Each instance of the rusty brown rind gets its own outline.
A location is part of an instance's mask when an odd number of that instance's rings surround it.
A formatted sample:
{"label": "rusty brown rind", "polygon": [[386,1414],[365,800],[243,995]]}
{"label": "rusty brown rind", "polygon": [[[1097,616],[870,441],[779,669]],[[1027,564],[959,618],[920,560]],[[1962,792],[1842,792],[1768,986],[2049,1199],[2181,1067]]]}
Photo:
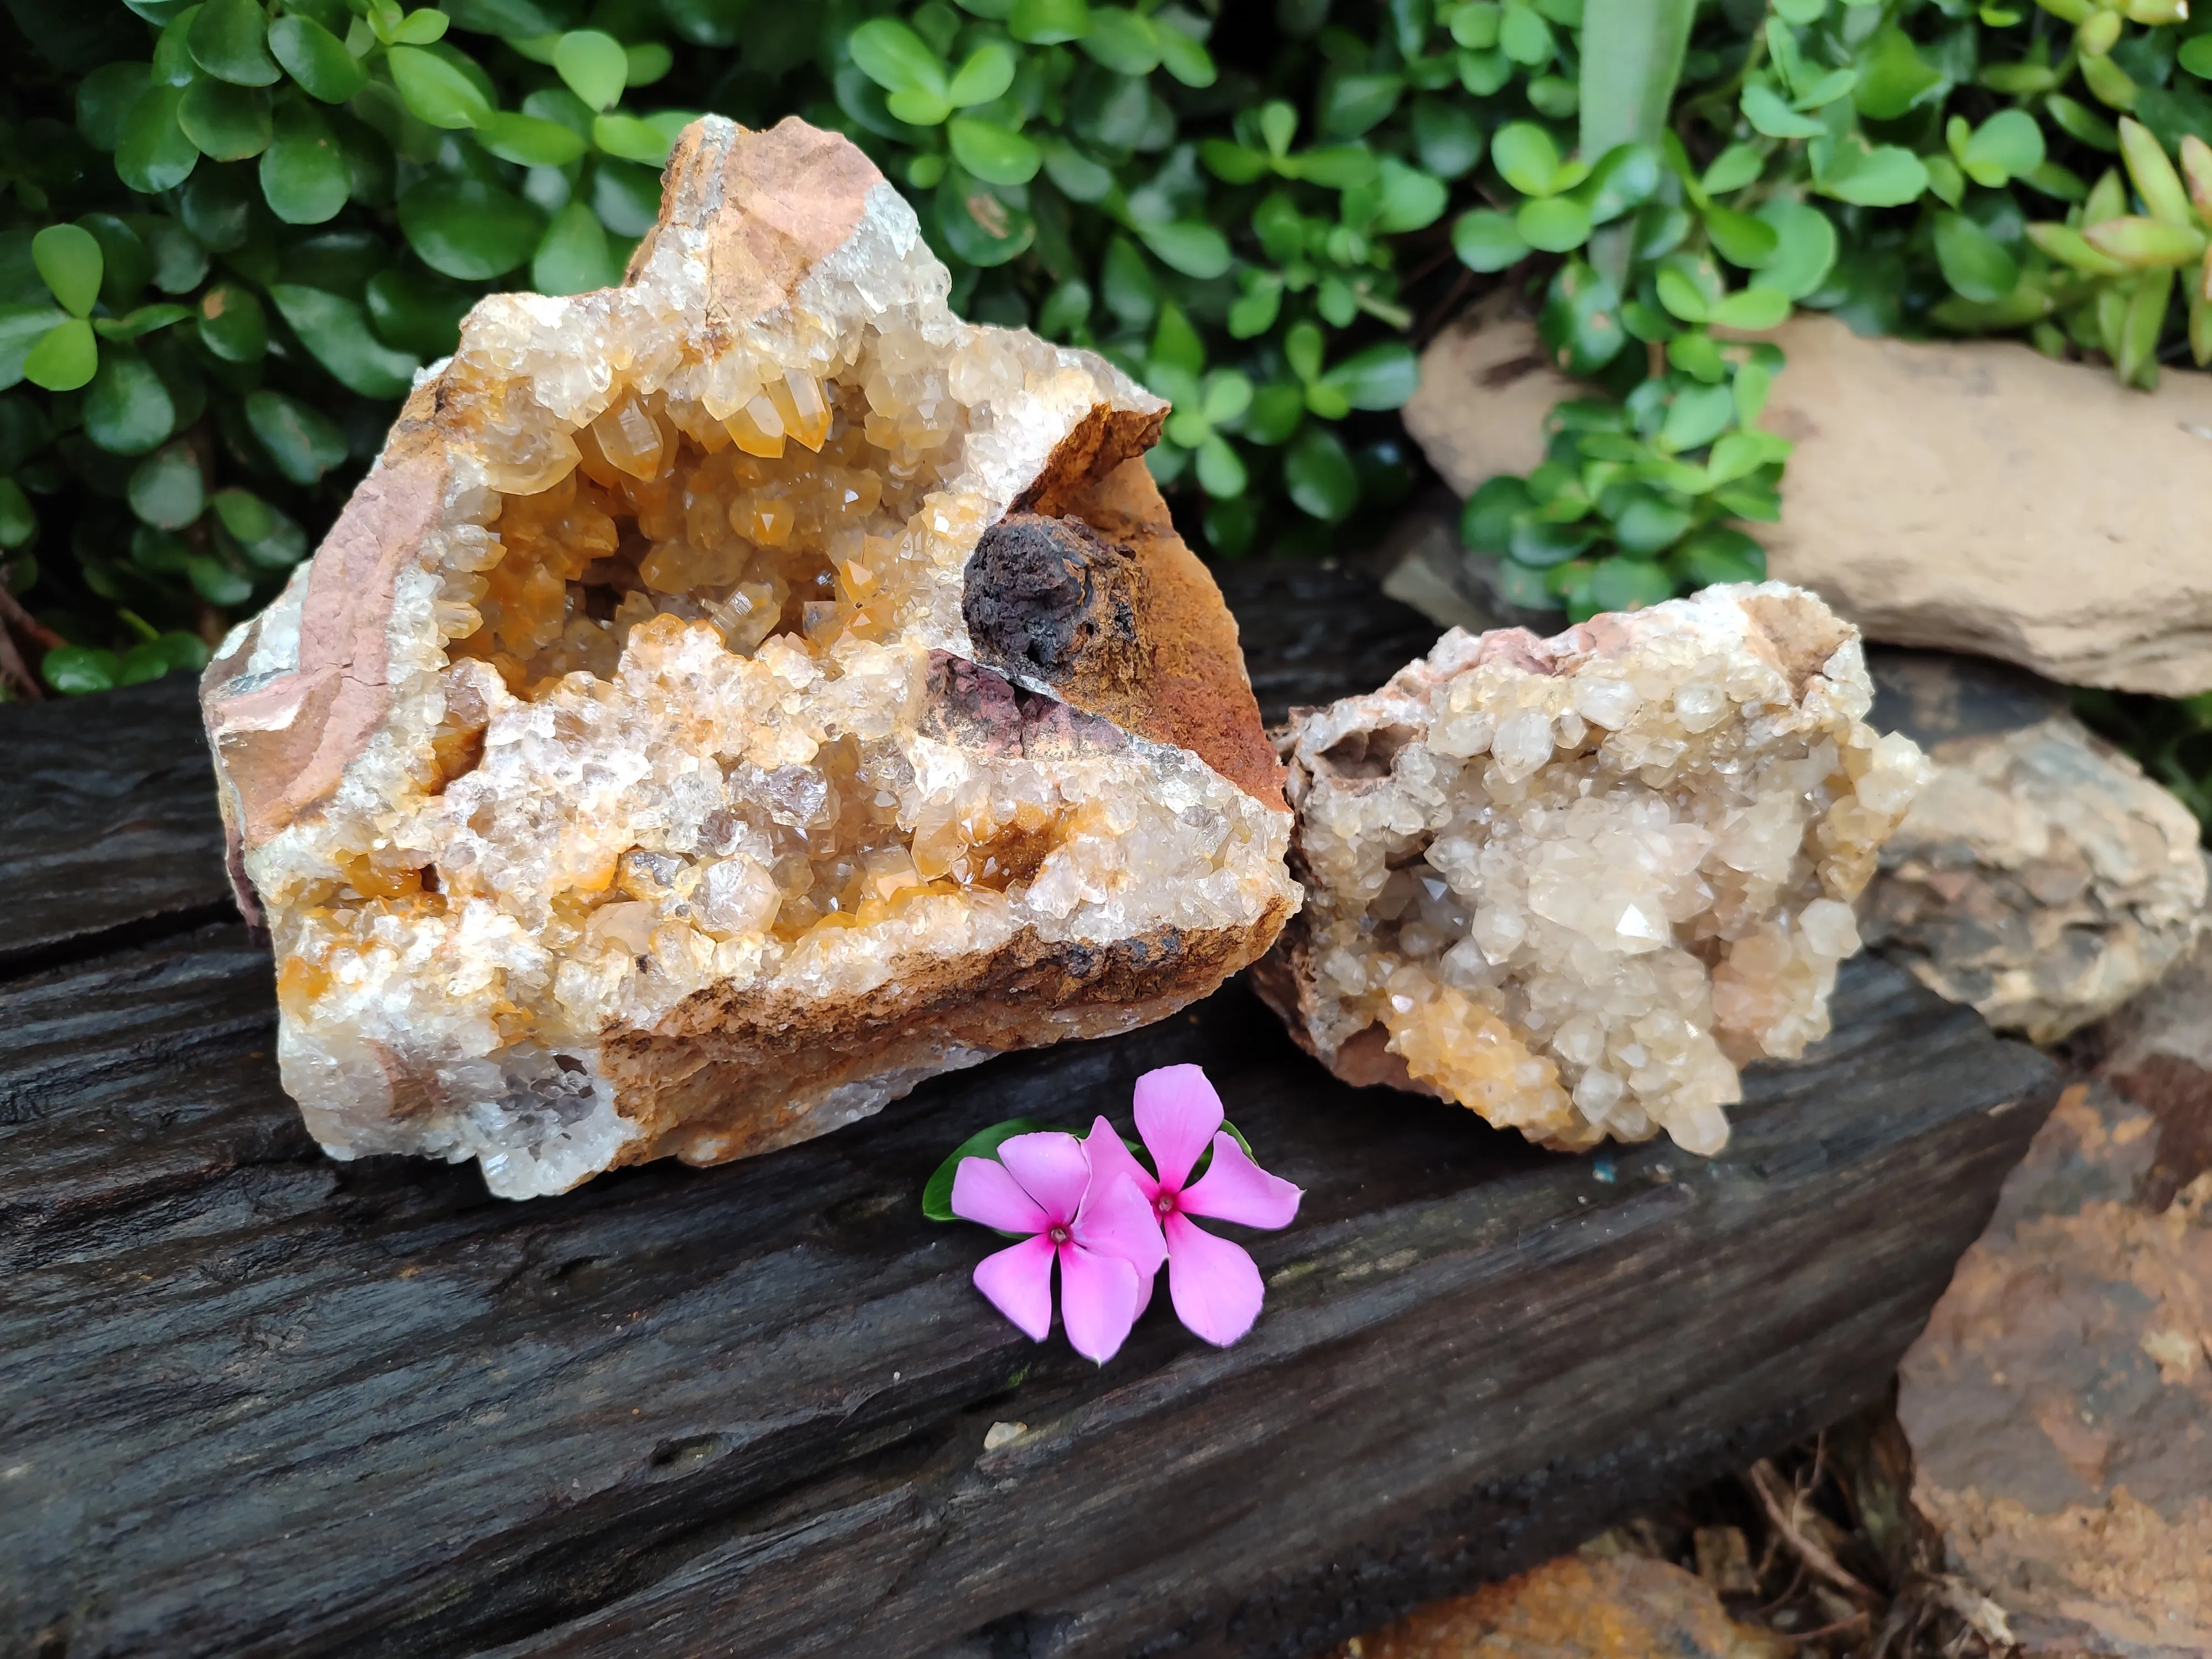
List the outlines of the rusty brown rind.
{"label": "rusty brown rind", "polygon": [[623,1149],[624,1163],[672,1155],[709,1164],[770,1150],[823,1132],[814,1109],[834,1089],[893,1073],[941,1070],[947,1053],[998,1053],[1118,1032],[1155,1020],[1207,994],[1267,948],[1289,909],[1276,904],[1254,927],[1200,931],[1158,930],[1102,946],[1016,937],[986,957],[922,965],[858,998],[803,1004],[715,988],[690,997],[650,1030],[613,1028],[602,1034],[600,1066],[616,1091],[616,1109],[645,1132]]}
{"label": "rusty brown rind", "polygon": [[1141,459],[1129,459],[1085,485],[1049,498],[1063,515],[1080,519],[1108,540],[1133,548],[1143,575],[1135,607],[1147,665],[1134,679],[1124,679],[1103,662],[1092,670],[1079,663],[1054,689],[1068,703],[1149,739],[1189,750],[1254,799],[1275,810],[1285,810],[1282,769],[1261,724],[1245,670],[1236,623],[1209,572],[1181,538],[1148,469]]}
{"label": "rusty brown rind", "polygon": [[[1251,927],[1152,935],[1097,948],[1021,939],[969,962],[921,966],[866,997],[821,1004],[702,992],[652,1029],[604,1031],[604,1063],[618,1111],[644,1127],[623,1161],[677,1154],[700,1163],[740,1156],[833,1127],[847,1101],[902,1091],[917,1077],[966,1056],[1129,1028],[1203,995],[1268,947],[1290,908],[1279,902]],[[262,623],[204,679],[203,712],[221,758],[231,875],[248,917],[258,916],[244,855],[321,808],[392,714],[389,633],[396,581],[438,528],[451,494],[451,454],[472,446],[510,393],[510,385],[463,361],[423,380],[409,399],[375,468],[356,491],[307,570],[297,663],[251,684],[240,682]],[[1285,811],[1279,770],[1261,726],[1231,618],[1206,570],[1180,539],[1140,456],[1159,436],[1166,410],[1120,410],[1100,404],[1062,440],[1016,506],[1086,522],[1130,550],[1138,566],[1135,649],[1109,672],[1077,672],[1052,706],[1059,719],[1018,708],[1024,742],[1096,743],[1128,733],[1188,750],[1265,805]],[[633,256],[624,282],[640,282],[664,237],[683,234],[708,265],[705,346],[788,304],[796,288],[860,227],[882,175],[849,141],[792,118],[763,133],[709,121],[687,128],[671,157],[659,219]],[[429,1097],[420,1078],[394,1077],[392,1098]],[[1119,729],[1085,731],[1086,714]]]}
{"label": "rusty brown rind", "polygon": [[447,476],[444,441],[425,416],[427,386],[408,402],[380,464],[356,490],[319,550],[307,577],[296,667],[249,689],[230,690],[251,653],[243,650],[211,665],[201,691],[204,714],[234,797],[225,803],[234,835],[246,847],[258,845],[327,797],[390,711],[387,628],[397,575],[440,519]]}

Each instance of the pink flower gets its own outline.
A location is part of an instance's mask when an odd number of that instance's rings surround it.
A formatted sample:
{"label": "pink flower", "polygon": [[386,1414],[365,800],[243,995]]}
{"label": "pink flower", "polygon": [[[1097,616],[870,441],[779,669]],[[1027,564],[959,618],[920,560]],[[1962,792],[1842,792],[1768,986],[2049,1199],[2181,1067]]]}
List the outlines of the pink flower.
{"label": "pink flower", "polygon": [[[1158,1170],[1157,1178],[1146,1171],[1103,1115],[1084,1142],[1095,1182],[1127,1181],[1162,1226],[1172,1304],[1189,1330],[1214,1345],[1226,1346],[1247,1334],[1261,1309],[1264,1288],[1256,1266],[1243,1248],[1199,1228],[1190,1218],[1205,1217],[1266,1229],[1283,1228],[1294,1218],[1302,1189],[1260,1169],[1234,1138],[1221,1128],[1225,1115],[1218,1093],[1198,1065],[1180,1065],[1154,1070],[1138,1078],[1133,1092],[1137,1129]],[[1212,1158],[1205,1175],[1193,1184],[1188,1176],[1211,1141]]]}
{"label": "pink flower", "polygon": [[1103,1177],[1095,1176],[1080,1140],[1066,1133],[1046,1132],[1016,1135],[999,1145],[997,1159],[969,1156],[957,1169],[950,1206],[957,1216],[1004,1231],[1031,1236],[984,1259],[974,1271],[974,1284],[994,1306],[1034,1340],[1045,1340],[1052,1322],[1051,1274],[1056,1261],[1060,1273],[1062,1315],[1070,1345],[1101,1364],[1120,1348],[1145,1302],[1145,1291],[1165,1254],[1159,1232],[1143,1196],[1117,1168]]}

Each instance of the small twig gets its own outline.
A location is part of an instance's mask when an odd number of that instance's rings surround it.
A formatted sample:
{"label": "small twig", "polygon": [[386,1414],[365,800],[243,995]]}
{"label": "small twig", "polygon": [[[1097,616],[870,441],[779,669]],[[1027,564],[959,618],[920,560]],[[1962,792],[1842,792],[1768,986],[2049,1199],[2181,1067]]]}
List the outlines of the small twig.
{"label": "small twig", "polygon": [[9,625],[36,644],[49,651],[68,643],[60,635],[37,622],[23,607],[4,584],[0,584],[0,622]]}
{"label": "small twig", "polygon": [[27,701],[43,700],[43,691],[24,661],[12,638],[3,626],[0,626],[0,683],[16,688]]}
{"label": "small twig", "polygon": [[[1804,1583],[1807,1574],[1807,1569],[1802,1560],[1799,1559],[1790,1579],[1783,1592],[1755,1609],[1757,1615],[1763,1618],[1795,1598]],[[1770,1555],[1778,1534],[1770,1539]]]}
{"label": "small twig", "polygon": [[1415,332],[1416,346],[1425,346],[1451,318],[1474,278],[1472,270],[1462,269],[1447,295],[1431,311]]}
{"label": "small twig", "polygon": [[1806,1632],[1776,1632],[1784,1640],[1794,1643],[1808,1642],[1834,1635],[1864,1624],[1868,1621],[1868,1614],[1863,1609],[1844,1620]]}
{"label": "small twig", "polygon": [[1887,1613],[1868,1652],[1867,1659],[1887,1659],[1893,1644],[1899,1636],[1907,1635],[1907,1628],[1916,1617],[1917,1601],[1911,1596],[1900,1596],[1892,1603]]}
{"label": "small twig", "polygon": [[1787,1544],[1811,1571],[1855,1598],[1869,1602],[1878,1600],[1874,1592],[1845,1569],[1823,1545],[1808,1535],[1798,1527],[1796,1512],[1797,1495],[1769,1459],[1762,1459],[1753,1464],[1747,1479],[1771,1522]]}

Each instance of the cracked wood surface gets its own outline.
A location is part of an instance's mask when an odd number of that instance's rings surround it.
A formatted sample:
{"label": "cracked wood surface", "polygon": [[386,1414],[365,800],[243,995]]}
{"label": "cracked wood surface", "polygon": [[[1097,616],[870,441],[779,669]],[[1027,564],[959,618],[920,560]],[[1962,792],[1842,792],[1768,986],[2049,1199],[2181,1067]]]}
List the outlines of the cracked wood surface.
{"label": "cracked wood surface", "polygon": [[[473,1168],[324,1158],[276,1084],[270,963],[225,908],[216,817],[187,685],[166,682],[96,701],[0,710],[9,838],[0,849],[0,1653],[36,1655],[866,1655],[871,1659],[1176,1654],[1305,1656],[1426,1600],[1526,1566],[1686,1485],[1744,1465],[1879,1392],[2049,1103],[2052,1067],[1875,959],[1846,964],[1832,1038],[1800,1065],[1753,1067],[1730,1148],[1711,1163],[1656,1144],[1595,1159],[1547,1155],[1437,1102],[1343,1086],[1302,1054],[1241,985],[1127,1037],[1011,1056],[927,1085],[871,1121],[785,1152],[708,1171],[657,1164],[522,1205],[489,1199]],[[920,1187],[947,1148],[999,1117],[1122,1115],[1139,1071],[1201,1061],[1268,1164],[1308,1189],[1293,1228],[1246,1237],[1271,1287],[1261,1323],[1232,1350],[1207,1349],[1156,1307],[1104,1369],[1016,1333],[967,1284],[989,1236],[921,1218]],[[1225,574],[1267,712],[1372,685],[1427,641],[1426,626],[1335,572],[1254,564]],[[994,1422],[1027,1431],[987,1452]]]}

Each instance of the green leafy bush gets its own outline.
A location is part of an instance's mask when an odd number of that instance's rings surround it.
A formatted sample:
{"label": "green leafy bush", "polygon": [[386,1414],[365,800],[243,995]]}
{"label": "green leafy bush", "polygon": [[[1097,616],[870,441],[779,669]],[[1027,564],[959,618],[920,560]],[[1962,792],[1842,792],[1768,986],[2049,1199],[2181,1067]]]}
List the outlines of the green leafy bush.
{"label": "green leafy bush", "polygon": [[[1766,11],[1725,6],[1700,14],[1656,136],[1595,149],[1586,116],[1576,157],[1557,129],[1498,131],[1490,153],[1506,191],[1455,224],[1460,257],[1476,269],[1507,269],[1544,252],[1560,256],[1547,285],[1540,331],[1560,364],[1616,399],[1570,403],[1554,413],[1547,462],[1525,479],[1498,479],[1469,502],[1463,532],[1470,547],[1494,556],[1507,598],[1583,614],[1764,569],[1749,525],[1776,518],[1787,445],[1754,425],[1780,354],[1730,337],[1773,325],[1798,307],[1832,312],[1863,333],[2023,333],[2051,355],[2101,353],[2124,380],[2152,386],[2160,362],[2212,357],[2212,303],[2205,298],[2207,205],[2212,199],[2212,100],[2196,72],[2212,74],[2212,37],[2187,34],[2172,0],[2136,0],[2123,9],[2047,0],[2045,7],[1776,0]],[[1607,25],[1608,48],[1625,58],[1656,56],[1665,8],[1646,6]],[[1624,206],[1618,179],[1639,183]]]}
{"label": "green leafy bush", "polygon": [[423,363],[453,348],[460,314],[490,285],[573,292],[617,280],[627,246],[655,215],[659,166],[685,112],[624,107],[624,94],[667,77],[676,58],[659,7],[618,12],[600,29],[524,0],[483,0],[405,12],[388,0],[289,0],[275,13],[255,0],[140,0],[129,8],[20,0],[9,7],[17,102],[1,112],[12,190],[0,216],[0,539],[6,588],[33,603],[46,685],[75,693],[199,665],[229,616],[264,601],[331,519]]}
{"label": "green leafy bush", "polygon": [[48,687],[82,692],[198,664],[229,617],[264,604],[331,520],[421,367],[452,349],[466,307],[492,287],[570,293],[611,283],[658,209],[658,170],[682,125],[705,108],[760,125],[792,112],[848,131],[912,194],[968,312],[1104,349],[1178,403],[1156,465],[1200,538],[1221,552],[1320,536],[1411,479],[1401,437],[1370,422],[1410,394],[1416,374],[1394,266],[1395,240],[1437,222],[1482,146],[1449,47],[1420,72],[1445,97],[1413,92],[1395,40],[1431,37],[1409,13],[1376,52],[1326,24],[1327,4],[1297,6],[1279,60],[1224,74],[1210,54],[1211,12],[1177,5],[1088,6],[1077,0],[772,7],[728,0],[459,0],[408,12],[386,0],[132,0],[128,8],[11,0],[4,46],[19,71],[15,103],[1,108],[11,185],[0,218],[0,574],[34,610]]}

